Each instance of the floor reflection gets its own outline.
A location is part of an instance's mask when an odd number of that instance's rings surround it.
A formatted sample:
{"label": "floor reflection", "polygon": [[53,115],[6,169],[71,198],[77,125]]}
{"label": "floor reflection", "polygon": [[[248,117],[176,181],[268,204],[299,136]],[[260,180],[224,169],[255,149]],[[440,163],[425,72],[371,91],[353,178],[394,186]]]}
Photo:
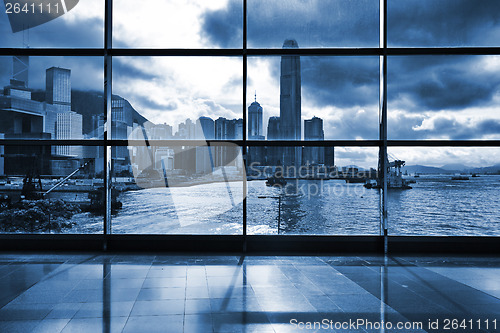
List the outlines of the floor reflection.
{"label": "floor reflection", "polygon": [[466,320],[466,325],[474,325],[469,331],[493,332],[495,316],[500,312],[500,284],[497,277],[500,272],[500,258],[345,256],[309,257],[291,256],[281,257],[246,256],[132,255],[48,255],[2,254],[0,258],[1,289],[0,332],[9,332],[276,332],[303,332],[309,328],[313,331],[350,332],[389,332],[395,330],[386,325],[402,324],[405,332],[438,332],[443,330],[447,319]]}

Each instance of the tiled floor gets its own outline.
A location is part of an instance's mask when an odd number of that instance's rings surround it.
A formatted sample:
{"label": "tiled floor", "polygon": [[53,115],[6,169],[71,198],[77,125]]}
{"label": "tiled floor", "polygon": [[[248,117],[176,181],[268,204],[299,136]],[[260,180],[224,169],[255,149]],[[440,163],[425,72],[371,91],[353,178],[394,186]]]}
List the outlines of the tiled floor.
{"label": "tiled floor", "polygon": [[[21,254],[0,254],[0,332],[104,332],[304,332],[424,332],[459,332],[500,331],[500,303],[500,258],[468,257],[388,257],[379,256],[295,257],[159,255]],[[422,329],[408,326],[422,324]],[[378,328],[384,320],[385,330]],[[399,329],[395,325],[407,325]]]}

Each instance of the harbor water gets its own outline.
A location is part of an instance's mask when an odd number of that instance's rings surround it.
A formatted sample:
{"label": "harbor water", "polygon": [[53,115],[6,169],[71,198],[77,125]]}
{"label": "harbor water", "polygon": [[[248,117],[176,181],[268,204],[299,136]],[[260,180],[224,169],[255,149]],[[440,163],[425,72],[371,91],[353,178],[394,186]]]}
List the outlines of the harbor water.
{"label": "harbor water", "polygon": [[[365,189],[362,184],[348,184],[341,180],[290,180],[284,190],[266,186],[264,181],[249,181],[247,203],[247,234],[329,235],[376,235],[380,233],[379,191],[375,189]],[[451,175],[421,175],[409,190],[389,190],[388,195],[389,221],[389,235],[488,235],[500,236],[500,176],[485,175],[467,180],[451,180]],[[124,192],[120,197],[123,207],[112,216],[112,233],[151,234],[242,234],[243,187],[241,182],[227,183],[214,183],[185,187],[148,189]],[[102,218],[86,213],[74,217],[77,221],[76,232],[102,232]],[[278,215],[280,220],[278,229]]]}

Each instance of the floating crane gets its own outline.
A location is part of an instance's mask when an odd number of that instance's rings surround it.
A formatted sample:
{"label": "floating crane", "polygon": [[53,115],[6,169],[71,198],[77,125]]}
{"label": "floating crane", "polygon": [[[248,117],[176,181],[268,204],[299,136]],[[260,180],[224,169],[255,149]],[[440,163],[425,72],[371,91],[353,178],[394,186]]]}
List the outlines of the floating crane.
{"label": "floating crane", "polygon": [[[403,179],[401,169],[405,165],[405,161],[397,159],[393,160],[395,161],[389,162],[387,161],[386,165],[388,170],[387,171],[387,189],[411,189],[412,187],[408,185],[407,180]],[[366,183],[364,186],[367,188],[373,188],[380,189],[382,186],[379,179],[376,184],[370,183]]]}

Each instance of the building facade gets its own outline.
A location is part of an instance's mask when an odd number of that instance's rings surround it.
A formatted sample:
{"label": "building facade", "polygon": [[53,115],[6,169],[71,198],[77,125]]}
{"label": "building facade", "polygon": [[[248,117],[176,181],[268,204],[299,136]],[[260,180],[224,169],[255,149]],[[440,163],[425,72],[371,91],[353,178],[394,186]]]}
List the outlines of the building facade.
{"label": "building facade", "polygon": [[46,102],[49,104],[56,105],[59,111],[71,111],[71,70],[57,67],[52,67],[46,70]]}
{"label": "building facade", "polygon": [[[316,117],[311,118],[313,119],[308,119],[304,120],[304,140],[309,141],[320,141],[324,140],[323,119]],[[302,164],[306,166],[313,165],[324,164],[325,160],[325,147],[304,147],[303,152],[303,160]]]}
{"label": "building facade", "polygon": [[[301,77],[300,56],[281,56],[281,63],[280,86],[280,127],[281,139],[286,140],[301,140]],[[301,156],[302,149],[299,147],[283,147],[283,161],[284,165],[289,166],[299,167],[302,159]],[[284,41],[283,48],[298,48],[298,43],[292,39],[288,39]]]}

